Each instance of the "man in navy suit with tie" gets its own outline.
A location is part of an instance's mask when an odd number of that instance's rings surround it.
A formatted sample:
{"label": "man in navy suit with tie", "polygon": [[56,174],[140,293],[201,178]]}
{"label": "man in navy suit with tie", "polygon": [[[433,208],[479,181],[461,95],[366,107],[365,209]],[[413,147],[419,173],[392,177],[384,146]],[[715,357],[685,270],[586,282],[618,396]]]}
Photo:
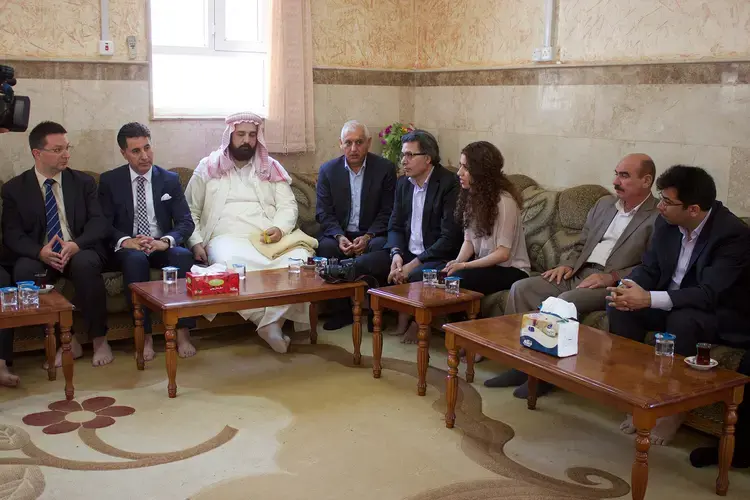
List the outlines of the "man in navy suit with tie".
{"label": "man in navy suit with tie", "polygon": [[[318,256],[343,259],[381,250],[385,246],[387,229],[393,206],[396,181],[396,166],[388,160],[368,152],[371,144],[371,136],[366,126],[352,119],[345,123],[341,132],[340,145],[344,155],[327,162],[319,168],[317,186],[316,219],[320,225]],[[353,322],[353,315],[347,299],[330,300],[333,317],[324,324],[325,330],[335,330]],[[357,264],[361,273],[373,275],[373,271],[366,266]]]}
{"label": "man in navy suit with tie", "polygon": [[[194,224],[177,174],[165,170],[153,164],[153,154],[150,131],[145,125],[138,123],[129,123],[122,126],[116,137],[121,153],[129,163],[101,175],[99,186],[99,198],[105,216],[112,225],[110,248],[114,253],[112,260],[115,266],[122,271],[126,288],[131,283],[149,281],[151,268],[178,267],[178,277],[184,277],[194,263],[192,253],[182,245],[194,231]],[[177,322],[177,349],[180,357],[191,357],[196,351],[191,342],[189,330],[195,326],[195,319],[183,318]],[[145,332],[144,359],[150,362],[154,357],[150,311],[144,309],[144,328]],[[132,308],[131,293],[126,293],[128,304]]]}
{"label": "man in navy suit with tie", "polygon": [[[76,294],[73,302],[82,312],[94,345],[93,366],[108,364],[114,359],[106,338],[107,327],[106,290],[101,273],[107,256],[104,241],[109,235],[109,226],[100,208],[94,179],[85,173],[69,168],[71,146],[68,141],[65,128],[57,123],[47,121],[39,123],[29,134],[29,144],[36,165],[7,182],[2,188],[3,211],[2,216],[2,232],[6,262],[13,262],[13,277],[15,282],[33,280],[36,274],[46,273],[51,283],[61,275],[73,282]],[[82,348],[74,336],[71,343],[73,358],[82,356]],[[61,367],[61,350],[57,351],[56,365]],[[6,335],[5,340],[12,344]]]}

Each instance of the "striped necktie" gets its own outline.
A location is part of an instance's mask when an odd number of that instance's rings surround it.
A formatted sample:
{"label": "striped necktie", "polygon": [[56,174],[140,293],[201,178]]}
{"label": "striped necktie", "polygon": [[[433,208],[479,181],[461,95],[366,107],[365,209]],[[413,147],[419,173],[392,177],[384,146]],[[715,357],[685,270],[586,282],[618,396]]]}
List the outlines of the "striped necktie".
{"label": "striped necktie", "polygon": [[138,176],[137,179],[136,213],[137,227],[137,235],[150,236],[150,226],[148,216],[145,187],[146,179],[142,176]]}
{"label": "striped necktie", "polygon": [[[48,242],[53,240],[54,236],[58,236],[62,241],[63,237],[59,216],[57,202],[52,190],[52,186],[56,181],[52,179],[46,179],[44,183],[45,187],[45,204],[47,227],[46,231]],[[60,252],[62,248],[61,244],[59,242],[55,242],[51,249],[55,252]]]}

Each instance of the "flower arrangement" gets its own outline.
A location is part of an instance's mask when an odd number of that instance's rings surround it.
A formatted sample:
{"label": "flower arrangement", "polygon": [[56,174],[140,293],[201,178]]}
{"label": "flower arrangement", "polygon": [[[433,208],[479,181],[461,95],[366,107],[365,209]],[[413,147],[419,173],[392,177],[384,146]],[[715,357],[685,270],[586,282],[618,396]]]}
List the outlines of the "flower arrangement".
{"label": "flower arrangement", "polygon": [[382,156],[393,162],[394,164],[398,165],[401,152],[401,140],[402,136],[414,130],[414,126],[397,122],[388,126],[379,132],[379,136],[383,145]]}

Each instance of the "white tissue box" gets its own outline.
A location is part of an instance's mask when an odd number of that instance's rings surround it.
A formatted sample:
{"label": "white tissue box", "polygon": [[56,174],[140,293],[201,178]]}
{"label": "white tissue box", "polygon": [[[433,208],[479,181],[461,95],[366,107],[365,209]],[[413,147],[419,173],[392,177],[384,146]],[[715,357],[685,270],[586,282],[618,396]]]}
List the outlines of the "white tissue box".
{"label": "white tissue box", "polygon": [[520,341],[522,345],[531,349],[558,357],[565,357],[576,355],[578,351],[578,335],[579,323],[571,318],[577,317],[574,305],[560,299],[552,297],[544,301],[540,312],[524,314],[521,321]]}

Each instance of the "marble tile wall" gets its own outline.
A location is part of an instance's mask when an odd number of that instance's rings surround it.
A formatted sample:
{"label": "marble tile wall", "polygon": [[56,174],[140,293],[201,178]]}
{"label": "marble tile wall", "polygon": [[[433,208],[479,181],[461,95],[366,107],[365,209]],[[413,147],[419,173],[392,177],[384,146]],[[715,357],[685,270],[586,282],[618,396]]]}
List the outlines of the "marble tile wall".
{"label": "marble tile wall", "polygon": [[619,158],[630,152],[643,152],[653,156],[659,170],[678,163],[702,166],[710,172],[716,181],[719,197],[738,213],[750,216],[750,148],[746,139],[750,136],[750,85],[656,85],[521,85],[417,87],[415,93],[415,123],[437,133],[443,158],[447,163],[456,164],[461,147],[474,140],[490,140],[504,152],[508,172],[525,174],[550,187],[566,187],[584,183],[611,184],[613,170]]}
{"label": "marble tile wall", "polygon": [[[224,127],[223,121],[169,120],[149,121],[149,83],[144,81],[21,79],[16,87],[17,93],[31,97],[32,103],[30,122],[31,126],[43,120],[59,121],[69,132],[69,138],[74,146],[72,168],[101,172],[122,164],[123,160],[116,144],[116,133],[120,126],[129,121],[141,121],[151,128],[157,164],[167,168],[178,166],[194,167],[200,159],[219,146]],[[414,121],[414,91],[413,87],[314,84],[316,153],[274,156],[289,170],[304,173],[314,173],[322,162],[339,155],[338,142],[341,127],[348,119],[357,119],[366,123],[374,136],[382,128],[395,121]],[[6,180],[33,166],[33,161],[28,149],[28,133],[12,133],[0,135],[0,180]],[[380,144],[374,139],[373,151],[380,152]]]}

